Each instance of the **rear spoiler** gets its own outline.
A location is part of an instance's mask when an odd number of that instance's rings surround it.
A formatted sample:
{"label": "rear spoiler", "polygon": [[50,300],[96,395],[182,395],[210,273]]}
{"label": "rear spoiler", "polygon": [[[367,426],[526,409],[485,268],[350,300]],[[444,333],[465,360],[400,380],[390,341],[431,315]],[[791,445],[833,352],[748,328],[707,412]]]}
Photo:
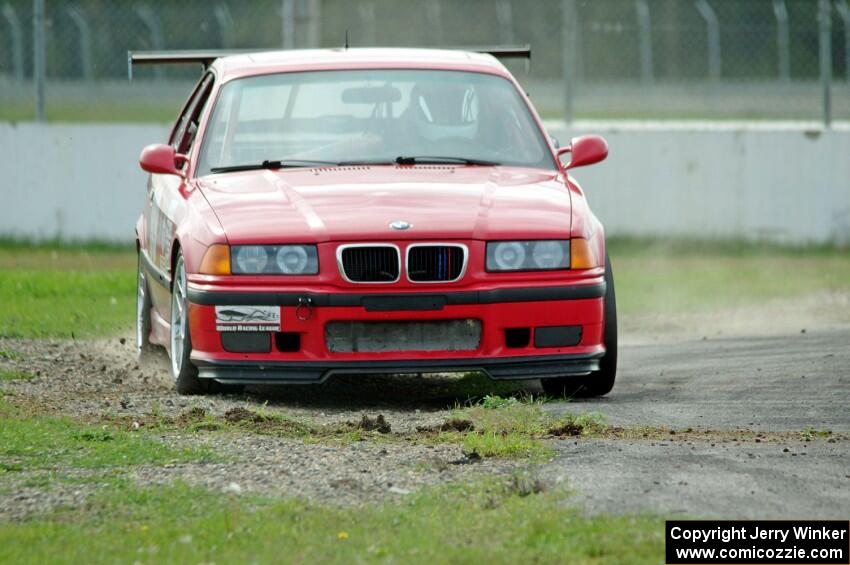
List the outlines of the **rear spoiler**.
{"label": "rear spoiler", "polygon": [[[271,52],[276,50],[244,50],[188,50],[127,52],[128,72],[128,78],[132,81],[133,73],[133,66],[140,64],[201,64],[205,70],[218,58],[235,55],[253,53]],[[531,59],[531,49],[529,44],[516,46],[468,47],[451,47],[450,50],[460,50],[492,55],[500,59],[512,58]]]}

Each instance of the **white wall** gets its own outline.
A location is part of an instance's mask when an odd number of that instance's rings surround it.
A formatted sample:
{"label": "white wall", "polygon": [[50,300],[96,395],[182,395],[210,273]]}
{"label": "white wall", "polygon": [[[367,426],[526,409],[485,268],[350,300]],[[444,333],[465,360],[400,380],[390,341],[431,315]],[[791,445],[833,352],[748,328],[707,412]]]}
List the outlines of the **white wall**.
{"label": "white wall", "polygon": [[587,194],[591,206],[603,222],[609,234],[666,235],[758,239],[789,243],[836,241],[850,243],[850,128],[822,131],[790,124],[765,124],[760,126],[727,124],[578,124],[568,131],[562,126],[552,126],[549,131],[565,145],[572,136],[587,133],[602,133],[609,142],[609,158],[601,164],[575,170],[574,174]]}
{"label": "white wall", "polygon": [[137,165],[141,149],[147,144],[167,141],[168,128],[162,125],[54,124],[49,125],[0,123],[0,235],[39,239],[58,237],[66,239],[98,239],[118,241],[133,241],[135,221],[142,209],[146,193],[146,176]]}
{"label": "white wall", "polygon": [[[783,242],[830,241],[850,242],[850,128],[823,132],[795,125],[627,124],[586,123],[567,130],[560,124],[547,124],[552,134],[566,144],[571,136],[592,132],[604,134],[610,143],[609,160],[574,172],[609,234],[654,235],[766,239]],[[158,125],[0,124],[0,234],[40,239],[58,236],[68,239],[132,240],[135,219],[139,215],[145,194],[145,177],[136,164],[142,146],[166,139],[167,127]]]}

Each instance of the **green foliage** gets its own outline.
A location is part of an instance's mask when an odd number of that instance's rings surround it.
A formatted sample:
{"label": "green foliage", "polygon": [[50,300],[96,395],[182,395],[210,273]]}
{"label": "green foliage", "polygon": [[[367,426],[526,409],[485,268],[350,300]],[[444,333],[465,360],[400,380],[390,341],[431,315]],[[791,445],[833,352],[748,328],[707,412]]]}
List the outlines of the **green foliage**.
{"label": "green foliage", "polygon": [[828,430],[818,430],[812,426],[810,426],[800,433],[802,438],[808,441],[818,438],[828,438],[832,435],[832,431]]}
{"label": "green foliage", "polygon": [[469,432],[463,437],[464,454],[476,454],[482,457],[496,457],[527,458],[538,460],[554,455],[552,447],[528,435],[515,432],[500,432],[486,430],[478,432]]}
{"label": "green foliage", "polygon": [[504,408],[518,404],[519,402],[516,397],[509,397],[503,398],[497,395],[485,395],[479,403],[482,408],[491,409],[495,409]]}

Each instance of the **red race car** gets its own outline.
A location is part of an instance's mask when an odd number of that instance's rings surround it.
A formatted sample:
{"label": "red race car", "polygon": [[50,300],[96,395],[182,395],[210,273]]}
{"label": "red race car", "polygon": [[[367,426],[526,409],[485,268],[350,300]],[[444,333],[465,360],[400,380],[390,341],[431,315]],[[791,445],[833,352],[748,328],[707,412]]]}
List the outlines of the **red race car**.
{"label": "red race car", "polygon": [[144,148],[139,164],[149,175],[147,204],[135,227],[139,254],[137,340],[140,356],[156,344],[167,348],[178,392],[188,394],[253,383],[319,383],[337,373],[411,373],[481,371],[493,379],[540,379],[548,395],[605,395],[614,385],[617,360],[617,333],[614,285],[602,227],[567,169],[601,161],[607,154],[607,143],[598,136],[582,136],[560,151],[547,135],[521,86],[497,58],[529,54],[526,49],[471,51],[392,49],[331,49],[327,50],[249,53],[167,52],[130,54],[131,63],[200,62],[206,69],[175,123],[167,143]]}

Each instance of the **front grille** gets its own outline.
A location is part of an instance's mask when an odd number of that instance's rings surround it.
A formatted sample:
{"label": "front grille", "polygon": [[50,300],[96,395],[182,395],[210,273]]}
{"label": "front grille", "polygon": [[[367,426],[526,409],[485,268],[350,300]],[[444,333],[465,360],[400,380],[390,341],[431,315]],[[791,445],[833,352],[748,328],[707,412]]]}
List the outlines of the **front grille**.
{"label": "front grille", "polygon": [[397,352],[420,351],[469,351],[478,349],[481,339],[481,321],[474,319],[461,319],[457,320],[434,320],[379,322],[341,321],[329,322],[325,327],[325,338],[327,347],[330,352]]}
{"label": "front grille", "polygon": [[465,262],[466,252],[465,248],[458,245],[429,244],[412,246],[408,249],[407,266],[407,275],[410,281],[417,282],[449,282],[457,280],[462,276]]}
{"label": "front grille", "polygon": [[342,274],[351,282],[364,283],[368,282],[383,283],[396,282],[399,278],[400,269],[399,262],[399,250],[393,246],[379,246],[357,246],[345,247],[341,249],[339,261]]}

